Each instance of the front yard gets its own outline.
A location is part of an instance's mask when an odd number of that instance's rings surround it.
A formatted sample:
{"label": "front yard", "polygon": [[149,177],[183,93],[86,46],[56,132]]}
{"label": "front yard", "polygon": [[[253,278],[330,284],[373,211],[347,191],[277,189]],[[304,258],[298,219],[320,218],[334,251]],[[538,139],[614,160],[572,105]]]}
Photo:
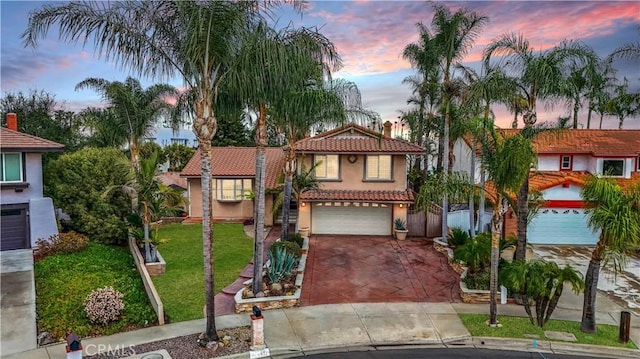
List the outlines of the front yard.
{"label": "front yard", "polygon": [[[171,322],[191,320],[203,317],[204,299],[204,282],[202,228],[201,224],[184,225],[180,224],[169,224],[160,228],[159,236],[162,242],[157,248],[166,262],[166,273],[161,276],[153,277],[154,284],[162,301],[165,312]],[[253,239],[245,235],[242,224],[224,223],[215,223],[214,228],[215,292],[217,293],[237,279],[241,271],[251,260],[253,252]]]}
{"label": "front yard", "polygon": [[[119,247],[90,242],[86,249],[76,253],[51,255],[35,263],[34,270],[36,289],[36,308],[39,330],[50,332],[55,340],[63,339],[68,331],[76,332],[81,337],[100,335],[106,335],[156,324],[157,320],[156,315],[149,303],[140,277],[136,270],[130,253],[126,247]],[[124,308],[122,318],[105,326],[91,324],[85,313],[83,303],[90,291],[106,286],[111,286],[124,294]]]}
{"label": "front yard", "polygon": [[459,314],[460,318],[469,331],[472,336],[485,337],[499,337],[525,339],[525,335],[534,335],[538,336],[539,340],[548,340],[545,336],[545,331],[555,331],[573,333],[577,340],[576,343],[620,347],[632,349],[637,349],[632,340],[625,344],[618,342],[619,327],[611,325],[597,324],[597,334],[591,334],[585,333],[580,330],[580,322],[558,320],[550,319],[543,328],[532,325],[528,318],[522,317],[499,316],[498,320],[502,327],[494,328],[489,327],[486,323],[488,316],[484,314]]}

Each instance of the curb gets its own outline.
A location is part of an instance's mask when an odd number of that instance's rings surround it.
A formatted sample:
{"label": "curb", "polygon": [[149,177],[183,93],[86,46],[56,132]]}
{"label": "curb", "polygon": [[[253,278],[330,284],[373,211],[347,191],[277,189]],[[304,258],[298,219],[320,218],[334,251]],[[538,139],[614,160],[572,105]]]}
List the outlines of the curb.
{"label": "curb", "polygon": [[570,343],[557,341],[523,339],[508,338],[490,337],[473,337],[473,346],[476,348],[483,348],[499,350],[508,350],[562,354],[589,355],[595,355],[606,358],[627,358],[634,359],[640,357],[640,350],[587,344]]}

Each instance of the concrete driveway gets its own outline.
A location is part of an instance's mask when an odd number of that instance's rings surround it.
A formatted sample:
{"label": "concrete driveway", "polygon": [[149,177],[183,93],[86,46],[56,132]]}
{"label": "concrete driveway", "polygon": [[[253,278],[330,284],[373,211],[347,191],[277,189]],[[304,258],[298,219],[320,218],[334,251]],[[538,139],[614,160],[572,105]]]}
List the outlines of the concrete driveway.
{"label": "concrete driveway", "polygon": [[308,305],[351,303],[396,302],[456,302],[461,300],[459,292],[459,275],[450,268],[445,257],[433,249],[432,241],[424,239],[414,239],[398,241],[390,237],[378,236],[312,235],[310,239],[310,249],[307,260],[302,292],[301,305]]}
{"label": "concrete driveway", "polygon": [[[616,275],[614,274],[611,264],[605,267],[601,267],[598,284],[599,291],[608,298],[622,307],[640,317],[640,259],[636,257],[630,257],[625,269]],[[585,275],[594,246],[534,246],[534,252],[537,258],[555,261],[560,265],[569,264]]]}
{"label": "concrete driveway", "polygon": [[0,342],[0,358],[12,354],[37,348],[37,341],[35,301],[35,291],[33,267],[33,254],[31,249],[26,250],[14,250],[0,252]]}

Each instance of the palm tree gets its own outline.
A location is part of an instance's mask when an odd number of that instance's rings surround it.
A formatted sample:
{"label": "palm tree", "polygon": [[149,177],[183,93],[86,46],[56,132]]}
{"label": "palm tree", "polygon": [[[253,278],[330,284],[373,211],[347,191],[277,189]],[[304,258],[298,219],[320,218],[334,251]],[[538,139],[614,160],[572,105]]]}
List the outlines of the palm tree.
{"label": "palm tree", "polygon": [[[434,4],[433,7],[435,12],[432,20],[431,27],[434,34],[434,39],[443,76],[442,89],[442,103],[444,118],[444,127],[443,134],[444,140],[443,149],[448,152],[443,157],[443,169],[446,173],[451,171],[452,162],[449,158],[451,154],[450,141],[451,114],[453,94],[452,67],[467,54],[482,28],[489,21],[488,17],[462,8],[452,14],[448,8],[440,4]],[[442,231],[444,236],[447,232],[447,224],[446,215],[448,211],[448,201],[446,193],[443,199],[443,210]]]}
{"label": "palm tree", "polygon": [[597,287],[601,262],[604,266],[610,261],[614,262],[613,268],[616,272],[624,268],[627,253],[640,243],[640,182],[636,182],[624,191],[612,178],[592,176],[587,179],[581,193],[584,203],[587,208],[588,224],[591,229],[600,232],[598,243],[593,251],[585,277],[586,288],[584,293],[584,297],[581,330],[590,333],[596,333],[596,320],[595,315]]}
{"label": "palm tree", "polygon": [[[484,51],[483,64],[488,67],[496,56],[501,57],[495,65],[514,75],[513,79],[521,95],[526,99],[527,105],[523,112],[523,120],[526,128],[535,125],[537,118],[536,106],[538,101],[542,99],[553,100],[559,98],[563,81],[563,71],[568,63],[582,63],[591,55],[587,48],[579,42],[566,41],[549,50],[537,53],[523,36],[510,33],[502,35],[487,46]],[[522,182],[522,187],[518,190],[517,199],[518,235],[518,242],[515,259],[524,260],[526,251],[527,235],[527,227],[526,220],[528,211],[529,189],[529,180]]]}
{"label": "palm tree", "polygon": [[124,82],[110,81],[100,78],[87,78],[75,86],[76,91],[88,88],[97,91],[114,111],[117,117],[118,127],[125,131],[130,152],[130,160],[134,168],[139,168],[139,153],[142,140],[152,133],[157,122],[162,118],[166,119],[172,129],[177,130],[179,123],[178,118],[170,116],[172,106],[166,101],[171,97],[177,97],[178,93],[175,87],[165,84],[157,84],[144,89],[138,80],[129,76]]}
{"label": "palm tree", "polygon": [[606,103],[605,112],[611,115],[618,117],[619,123],[618,129],[623,128],[624,119],[630,116],[633,116],[640,112],[640,93],[632,93],[628,91],[628,81],[625,77],[623,84],[615,87],[613,97]]}
{"label": "palm tree", "polygon": [[[524,307],[528,315],[532,325],[537,325],[542,328],[550,318],[558,303],[563,291],[565,283],[569,283],[576,294],[584,289],[584,282],[581,274],[569,265],[561,268],[554,262],[549,262],[542,260],[523,261],[519,260],[506,265],[504,269],[500,274],[500,280],[503,285],[513,292],[521,295]],[[533,315],[531,310],[530,299],[535,301],[536,320],[534,321]]]}
{"label": "palm tree", "polygon": [[503,226],[504,217],[507,207],[507,199],[510,198],[509,192],[515,192],[527,178],[531,161],[536,156],[529,140],[520,134],[512,136],[505,136],[504,132],[497,130],[490,119],[481,119],[484,124],[475,127],[485,132],[479,137],[481,144],[481,167],[488,174],[488,178],[492,183],[494,191],[490,194],[493,205],[493,210],[491,222],[492,249],[491,256],[490,299],[490,325],[497,326],[497,314],[496,299],[498,275],[499,244]]}
{"label": "palm tree", "polygon": [[[268,144],[267,129],[267,120],[270,113],[279,107],[287,123],[301,114],[307,115],[305,106],[312,104],[314,111],[320,110],[327,99],[310,98],[309,84],[320,83],[323,75],[330,75],[331,71],[341,66],[341,61],[333,44],[324,36],[314,29],[286,27],[278,32],[263,22],[259,22],[253,29],[251,36],[240,47],[238,56],[240,60],[228,75],[231,90],[241,98],[247,106],[257,112],[256,129],[256,168],[254,210],[255,232],[253,285],[254,293],[260,293],[262,288],[262,277],[265,199],[265,148]],[[289,172],[293,172],[293,147],[287,154]],[[288,235],[287,223],[283,227],[283,236]],[[246,78],[252,79],[249,86]],[[255,66],[259,62],[263,66]],[[307,130],[310,124],[306,123]],[[297,132],[292,136],[297,137]],[[302,121],[311,120],[307,118]]]}
{"label": "palm tree", "polygon": [[[260,3],[256,1],[229,2],[217,1],[196,2],[186,1],[153,1],[149,2],[111,2],[105,3],[83,2],[73,2],[60,5],[44,5],[41,10],[31,13],[28,26],[23,35],[25,45],[36,46],[39,38],[44,37],[51,26],[57,23],[59,38],[65,42],[89,44],[88,39],[94,39],[95,52],[131,71],[156,78],[182,77],[185,85],[193,95],[187,109],[193,121],[193,129],[198,141],[200,150],[203,211],[203,243],[206,314],[206,326],[202,342],[218,339],[215,326],[213,260],[214,256],[211,195],[211,143],[217,128],[216,98],[227,73],[237,59],[235,55],[238,43],[246,33],[246,29],[260,17],[261,11],[273,9],[274,2]],[[296,11],[302,10],[303,4],[294,0],[293,4]]]}

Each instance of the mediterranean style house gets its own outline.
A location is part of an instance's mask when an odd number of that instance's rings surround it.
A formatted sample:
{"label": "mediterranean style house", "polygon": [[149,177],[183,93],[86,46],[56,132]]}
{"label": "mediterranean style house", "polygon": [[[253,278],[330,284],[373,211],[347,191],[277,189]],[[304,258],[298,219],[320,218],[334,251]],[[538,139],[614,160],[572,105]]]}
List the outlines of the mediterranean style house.
{"label": "mediterranean style house", "polygon": [[18,132],[17,115],[10,112],[7,116],[7,127],[0,127],[0,184],[1,192],[0,201],[1,205],[0,242],[2,251],[10,250],[34,248],[38,239],[46,239],[58,233],[52,198],[44,197],[43,190],[42,152],[63,151],[63,145],[42,138]]}
{"label": "mediterranean style house", "polygon": [[[407,171],[406,154],[424,154],[422,147],[391,137],[391,123],[387,123],[382,134],[357,125],[351,124],[298,141],[295,145],[299,170],[303,165],[309,170],[316,162],[315,175],[320,182],[320,189],[303,192],[297,214],[300,228],[315,234],[391,235],[395,218],[406,220],[408,206],[414,202],[414,193],[407,188]],[[255,175],[255,148],[227,147],[213,148],[212,168],[214,185],[213,221],[238,221],[253,217],[253,202],[248,194],[252,188]],[[199,154],[197,152],[180,175],[188,179],[189,204],[189,217],[186,221],[197,220],[202,217]],[[274,189],[278,187],[285,154],[282,148],[267,148],[266,189]],[[273,225],[274,215],[271,210],[274,195],[267,193],[265,225]]]}
{"label": "mediterranean style house", "polygon": [[[585,181],[590,175],[609,176],[623,187],[627,186],[640,180],[640,130],[612,130],[566,129],[558,133],[548,133],[539,135],[533,142],[537,155],[537,160],[531,171],[529,181],[530,191],[535,190],[540,192],[545,202],[528,227],[528,242],[532,244],[591,245],[597,243],[599,234],[589,230],[580,191]],[[454,147],[456,159],[454,170],[469,172],[470,165],[471,143],[469,139],[457,140]],[[510,208],[505,217],[505,234],[512,234],[517,232],[517,222]],[[479,182],[479,166],[476,172],[476,182]],[[507,135],[518,130],[505,130]]]}

